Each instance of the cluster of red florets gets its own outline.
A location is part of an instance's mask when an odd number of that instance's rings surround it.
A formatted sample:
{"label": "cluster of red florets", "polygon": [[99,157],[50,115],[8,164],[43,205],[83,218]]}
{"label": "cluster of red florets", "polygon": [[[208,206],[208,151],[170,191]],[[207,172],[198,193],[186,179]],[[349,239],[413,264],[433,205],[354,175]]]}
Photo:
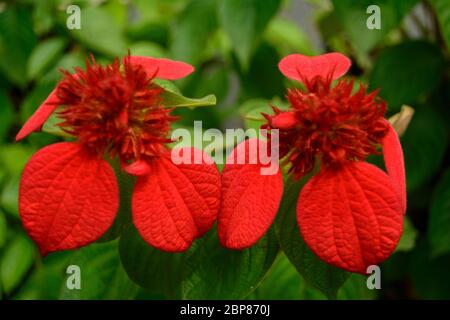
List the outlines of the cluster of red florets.
{"label": "cluster of red florets", "polygon": [[143,158],[147,159],[160,155],[165,149],[164,144],[171,141],[167,138],[171,122],[177,118],[170,115],[171,109],[164,106],[160,95],[163,89],[153,84],[153,78],[149,77],[142,66],[130,63],[126,57],[121,65],[118,59],[111,64],[104,67],[93,60],[86,62],[86,71],[78,68],[74,75],[65,72],[65,77],[58,87],[57,96],[62,106],[59,116],[64,120],[60,125],[66,132],[77,137],[80,143],[100,154],[107,152],[114,156],[118,155],[123,163],[135,162]]}
{"label": "cluster of red florets", "polygon": [[356,93],[352,94],[354,87],[354,81],[344,79],[332,86],[332,77],[324,78],[319,76],[309,81],[305,81],[305,90],[293,88],[288,90],[287,97],[291,107],[287,112],[274,108],[275,115],[265,115],[268,120],[266,128],[279,129],[280,141],[280,157],[285,157],[292,165],[290,169],[295,176],[299,177],[311,171],[318,159],[326,166],[333,166],[338,165],[348,160],[365,160],[368,155],[378,153],[378,148],[383,137],[387,134],[388,126],[384,118],[386,110],[386,103],[376,97],[377,91],[367,94],[367,88],[362,84]]}

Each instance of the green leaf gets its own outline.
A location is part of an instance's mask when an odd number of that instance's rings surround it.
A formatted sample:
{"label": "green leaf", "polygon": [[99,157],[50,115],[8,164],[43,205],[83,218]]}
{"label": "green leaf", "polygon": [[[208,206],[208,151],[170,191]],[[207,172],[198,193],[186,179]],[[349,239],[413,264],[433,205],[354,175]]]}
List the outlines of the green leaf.
{"label": "green leaf", "polygon": [[120,262],[118,251],[118,241],[114,241],[109,243],[99,244],[93,244],[77,250],[69,260],[67,265],[75,265],[79,267],[81,272],[81,290],[71,290],[67,288],[66,283],[63,283],[60,299],[67,299],[85,300],[98,299],[115,300],[119,299],[124,300],[132,299],[137,295],[138,287],[129,280]]}
{"label": "green leaf", "polygon": [[405,216],[404,221],[403,229],[403,233],[399,242],[395,250],[395,252],[405,252],[409,251],[413,249],[415,245],[417,236],[418,236],[418,232],[410,220],[407,216]]}
{"label": "green leaf", "polygon": [[50,38],[39,43],[32,52],[29,58],[27,67],[28,73],[28,77],[31,81],[41,76],[58,58],[62,53],[66,45],[66,40],[63,38]]}
{"label": "green leaf", "polygon": [[228,0],[221,2],[219,9],[219,16],[222,26],[229,36],[235,49],[240,62],[244,69],[248,68],[251,57],[266,27],[271,19],[277,12],[280,7],[281,0]]}
{"label": "green leaf", "polygon": [[18,9],[13,6],[8,6],[6,10],[0,12],[0,71],[4,73],[8,80],[21,87],[25,86],[27,82],[27,62],[30,54],[37,42],[37,38],[33,30],[32,20],[29,11],[24,9]]}
{"label": "green leaf", "polygon": [[1,147],[0,158],[0,165],[12,176],[19,176],[26,163],[31,156],[34,151],[28,147],[24,145],[16,144],[11,144],[9,145],[5,145]]}
{"label": "green leaf", "polygon": [[[419,0],[404,0],[400,1],[394,0],[361,0],[357,1],[351,0],[332,0],[335,12],[335,16],[339,21],[343,28],[351,43],[359,54],[363,54],[369,51],[388,35],[388,33],[400,25],[404,17],[414,6]],[[381,29],[376,29],[372,30],[367,27],[367,20],[372,15],[367,13],[367,8],[372,5],[379,6],[381,14]]]}
{"label": "green leaf", "polygon": [[425,105],[417,108],[413,119],[402,139],[402,144],[405,157],[405,161],[407,184],[408,191],[414,191],[424,184],[432,179],[434,175],[439,169],[443,160],[448,142],[448,134],[445,121],[431,106]]}
{"label": "green leaf", "polygon": [[217,27],[216,8],[217,0],[194,0],[189,3],[186,8],[182,11],[172,29],[172,38],[170,50],[174,58],[180,60],[196,65],[205,60],[205,48],[207,43],[213,32]]}
{"label": "green leaf", "polygon": [[69,33],[76,39],[88,48],[112,57],[125,55],[127,52],[127,44],[123,34],[123,30],[119,27],[111,16],[104,10],[98,7],[89,7],[81,9],[81,29],[69,30]]}
{"label": "green leaf", "polygon": [[431,0],[429,1],[433,8],[437,17],[439,23],[440,29],[448,48],[450,49],[450,5],[449,1],[445,0]]}
{"label": "green leaf", "polygon": [[281,58],[275,48],[264,42],[257,49],[250,63],[250,66],[245,74],[241,74],[241,80],[242,92],[240,96],[242,100],[257,98],[273,99],[275,97],[280,97],[284,96],[286,91],[284,84],[286,79],[278,69],[278,64]]}
{"label": "green leaf", "polygon": [[196,241],[187,253],[185,264],[185,273],[182,284],[182,299],[242,299],[246,297],[257,287],[268,271],[274,262],[279,250],[275,234],[272,229],[251,248],[240,251],[229,250],[222,247],[219,242],[216,231],[214,229],[202,238]]}
{"label": "green leaf", "polygon": [[450,261],[450,255],[444,255],[433,259],[429,245],[426,241],[422,241],[414,250],[409,260],[410,262],[410,277],[412,281],[413,291],[419,296],[414,298],[425,299],[450,299],[450,287],[449,289],[450,277],[449,269]]}
{"label": "green leaf", "polygon": [[179,287],[183,274],[185,254],[175,253],[177,254],[163,252],[148,245],[139,235],[134,226],[130,226],[120,238],[119,247],[120,258],[123,266],[129,277],[140,286],[145,288],[150,292],[163,295],[169,298],[174,298],[180,296]]}
{"label": "green leaf", "polygon": [[3,212],[0,209],[0,248],[1,250],[4,246],[6,242],[7,236],[7,222]]}
{"label": "green leaf", "polygon": [[433,44],[423,41],[414,41],[410,42],[405,42],[398,45],[386,48],[381,53],[376,62],[370,78],[370,87],[373,89],[381,88],[380,96],[388,102],[390,111],[398,111],[401,105],[412,103],[428,95],[436,88],[440,81],[444,67],[444,60],[439,48]]}
{"label": "green leaf", "polygon": [[19,218],[18,199],[19,190],[20,176],[12,176],[4,185],[0,195],[0,204],[2,208],[14,218],[17,219]]}
{"label": "green leaf", "polygon": [[140,56],[144,56],[158,58],[163,58],[167,56],[165,49],[160,46],[160,45],[148,42],[143,41],[141,42],[136,42],[131,45],[130,48],[131,55]]}
{"label": "green leaf", "polygon": [[368,289],[367,284],[367,277],[362,275],[356,274],[351,274],[348,279],[343,286],[339,289],[337,297],[340,300],[364,300],[375,299],[377,296],[377,290],[372,290]]}
{"label": "green leaf", "polygon": [[450,253],[450,175],[450,170],[447,170],[440,180],[434,192],[431,204],[428,227],[428,238],[432,253],[433,256],[437,256]]}
{"label": "green leaf", "polygon": [[119,187],[119,210],[114,222],[107,232],[103,235],[99,241],[107,242],[113,240],[117,238],[131,225],[132,215],[131,209],[132,207],[132,191],[134,188],[136,178],[124,172],[121,168],[119,161],[113,161],[112,166],[114,169]]}
{"label": "green leaf", "polygon": [[213,95],[209,95],[202,98],[197,99],[189,98],[185,97],[178,93],[165,89],[161,95],[161,99],[162,98],[166,107],[187,107],[193,109],[197,107],[210,106],[216,105],[216,97]]}
{"label": "green leaf", "polygon": [[287,20],[284,18],[275,18],[270,23],[266,30],[264,39],[279,51],[280,56],[285,56],[292,53],[299,53],[307,55],[314,55],[316,52],[308,36],[295,22]]}
{"label": "green leaf", "polygon": [[61,287],[63,283],[66,283],[67,274],[66,273],[66,269],[68,265],[68,258],[74,253],[69,251],[52,253],[43,260],[38,259],[38,261],[34,267],[33,271],[29,277],[27,277],[27,281],[21,286],[20,290],[17,290],[11,298],[15,300],[57,300],[60,296]]}
{"label": "green leaf", "polygon": [[85,62],[84,58],[80,52],[71,52],[62,56],[62,58],[58,60],[54,67],[38,80],[39,86],[45,85],[49,85],[50,87],[54,87],[58,80],[62,79],[62,75],[60,69],[66,70],[73,74],[74,70],[74,67],[80,67],[84,66]]}
{"label": "green leaf", "polygon": [[281,248],[284,252],[290,261],[307,282],[321,291],[330,299],[336,299],[338,290],[345,282],[349,276],[349,273],[327,264],[319,259],[307,246],[301,237],[296,218],[296,206],[299,194],[303,184],[303,181],[296,182],[288,181],[285,185],[285,190],[278,214],[276,225],[276,230]]}
{"label": "green leaf", "polygon": [[13,106],[6,92],[2,90],[0,90],[0,118],[2,122],[2,124],[0,127],[0,142],[1,142],[8,138],[7,135],[11,126],[15,120],[14,115]]}
{"label": "green leaf", "polygon": [[206,68],[203,68],[194,73],[189,79],[189,81],[183,89],[184,93],[189,93],[189,95],[196,96],[204,96],[211,92],[215,94],[219,102],[224,103],[229,93],[230,74],[224,65],[220,64],[216,65],[212,65]]}
{"label": "green leaf", "polygon": [[7,247],[0,262],[0,279],[5,293],[11,293],[21,281],[33,264],[35,253],[34,244],[24,235],[20,233],[15,235],[11,242]]}
{"label": "green leaf", "polygon": [[325,295],[316,289],[308,285],[288,259],[283,253],[280,253],[274,264],[262,282],[249,297],[249,299],[264,300],[285,300],[326,299]]}

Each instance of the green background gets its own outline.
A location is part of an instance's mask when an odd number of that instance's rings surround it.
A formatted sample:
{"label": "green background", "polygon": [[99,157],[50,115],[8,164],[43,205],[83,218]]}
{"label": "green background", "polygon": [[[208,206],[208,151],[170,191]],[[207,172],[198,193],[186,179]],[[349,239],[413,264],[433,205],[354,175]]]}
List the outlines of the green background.
{"label": "green background", "polygon": [[[174,298],[199,299],[450,299],[450,161],[448,144],[450,112],[449,52],[450,44],[450,1],[446,0],[332,0],[159,0],[109,1],[19,0],[0,3],[0,296],[4,299],[161,299]],[[196,73],[176,83],[185,96],[201,97],[214,92],[218,100],[218,107],[176,111],[182,118],[181,125],[190,128],[194,120],[203,120],[203,128],[257,127],[260,123],[252,119],[272,104],[279,105],[284,98],[285,88],[292,85],[276,68],[280,59],[289,53],[316,54],[337,50],[351,57],[354,63],[350,73],[373,89],[381,88],[380,94],[389,104],[388,116],[395,114],[404,103],[410,105],[417,111],[402,140],[407,170],[408,209],[404,235],[396,251],[382,266],[382,290],[367,290],[365,277],[346,273],[326,265],[316,258],[303,243],[295,223],[293,207],[299,190],[299,185],[288,185],[276,224],[254,248],[237,253],[220,248],[214,229],[195,243],[187,253],[174,255],[160,252],[147,246],[129,225],[126,193],[122,200],[121,219],[100,242],[78,250],[51,254],[43,260],[22,228],[17,210],[18,187],[21,169],[36,149],[60,139],[45,133],[35,133],[21,143],[14,143],[14,137],[20,127],[46,97],[60,78],[59,68],[71,70],[75,66],[83,66],[88,53],[93,53],[99,63],[109,63],[115,57],[127,54],[129,48],[134,55],[172,58],[189,62],[196,67]],[[65,269],[72,264],[80,265],[82,275],[82,290],[67,290]],[[68,30],[66,7],[77,3],[81,8],[81,30]],[[381,30],[370,30],[366,27],[367,7],[375,4],[381,8]],[[131,182],[121,177],[121,187]]]}

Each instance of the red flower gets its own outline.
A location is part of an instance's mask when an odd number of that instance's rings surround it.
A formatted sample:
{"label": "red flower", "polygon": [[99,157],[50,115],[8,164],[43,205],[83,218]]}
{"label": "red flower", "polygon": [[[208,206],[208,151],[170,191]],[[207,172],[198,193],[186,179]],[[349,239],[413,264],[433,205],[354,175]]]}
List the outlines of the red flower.
{"label": "red flower", "polygon": [[[285,57],[279,64],[280,71],[289,78],[302,82],[305,89],[289,89],[286,95],[291,107],[284,112],[274,107],[275,115],[265,115],[268,122],[263,128],[279,130],[280,155],[290,166],[289,172],[296,180],[320,166],[319,172],[305,185],[300,194],[297,206],[297,219],[303,239],[316,255],[326,262],[349,271],[365,273],[368,266],[382,262],[393,252],[402,234],[403,216],[406,209],[405,176],[402,149],[397,135],[384,116],[386,104],[376,96],[378,92],[368,93],[363,85],[355,93],[353,80],[340,79],[334,86],[333,81],[347,72],[351,64],[348,58],[338,53],[331,53],[316,57],[308,57],[296,54]],[[245,193],[226,181],[232,180],[252,166],[247,164],[233,169],[233,173],[227,173],[231,166],[226,166],[224,170],[222,210],[219,214],[219,233],[222,243],[227,247],[239,249],[251,246],[266,232],[275,217],[281,196],[280,176],[264,177],[255,174],[246,178],[253,190],[245,196],[252,198],[254,205],[249,209],[242,208],[240,194]],[[369,155],[379,153],[378,148],[382,147],[387,173],[364,161]]]}
{"label": "red flower", "polygon": [[[62,129],[76,138],[76,142],[65,142],[53,144],[38,151],[31,159],[24,170],[20,186],[19,203],[21,219],[26,230],[39,247],[43,255],[54,251],[78,248],[99,239],[113,223],[119,207],[119,190],[114,171],[104,157],[118,158],[124,170],[138,177],[132,199],[132,212],[134,224],[141,235],[151,246],[170,252],[178,252],[186,250],[196,238],[205,233],[215,222],[220,200],[220,178],[216,167],[209,161],[198,164],[185,164],[175,165],[170,158],[170,152],[166,145],[171,123],[175,120],[161,95],[163,89],[154,83],[153,78],[173,80],[187,76],[193,71],[193,67],[181,62],[143,57],[126,56],[121,63],[117,60],[110,65],[103,67],[94,62],[86,64],[86,71],[77,68],[74,75],[65,72],[65,77],[24,126],[17,136],[17,141],[39,129],[52,113],[56,112],[62,121],[59,125]],[[194,149],[182,149],[180,153],[189,152],[193,159],[201,151]]]}

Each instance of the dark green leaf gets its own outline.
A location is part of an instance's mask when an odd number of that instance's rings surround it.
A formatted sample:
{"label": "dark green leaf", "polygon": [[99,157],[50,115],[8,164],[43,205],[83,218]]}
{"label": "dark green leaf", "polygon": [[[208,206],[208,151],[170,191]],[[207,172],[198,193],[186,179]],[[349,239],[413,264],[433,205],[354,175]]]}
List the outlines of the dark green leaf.
{"label": "dark green leaf", "polygon": [[81,29],[69,30],[69,33],[88,48],[112,57],[125,55],[127,52],[127,44],[121,29],[110,15],[104,10],[100,8],[89,7],[81,10]]}
{"label": "dark green leaf", "polygon": [[31,80],[35,79],[38,77],[51,66],[63,51],[66,45],[66,40],[63,38],[52,38],[44,41],[39,44],[32,52],[29,58],[28,63],[28,78]]}
{"label": "dark green leaf", "polygon": [[3,71],[7,78],[12,82],[22,87],[26,86],[27,80],[27,62],[30,54],[37,42],[37,38],[33,30],[32,20],[29,11],[21,9],[17,9],[12,6],[8,6],[8,8],[0,13],[0,71]]}
{"label": "dark green leaf", "polygon": [[7,236],[7,222],[3,212],[0,209],[0,249],[2,249],[5,244]]}
{"label": "dark green leaf", "polygon": [[309,299],[326,299],[325,295],[316,289],[308,285],[283,253],[280,253],[276,261],[262,282],[249,297],[250,299],[265,300],[296,300],[300,299],[304,300]]}
{"label": "dark green leaf", "polygon": [[73,74],[74,70],[74,67],[82,67],[86,64],[84,58],[81,53],[77,52],[71,52],[66,54],[57,62],[53,68],[42,77],[38,81],[40,86],[47,86],[52,87],[56,85],[57,81],[61,79],[62,75],[60,71],[61,69],[66,70]]}
{"label": "dark green leaf", "polygon": [[420,108],[416,108],[416,112],[410,125],[402,139],[402,145],[404,151],[408,191],[414,191],[426,182],[430,180],[440,167],[443,159],[448,141],[448,135],[445,122],[441,116],[430,106],[421,106]]}
{"label": "dark green leaf", "polygon": [[242,299],[248,296],[259,284],[267,272],[274,262],[278,252],[278,246],[275,234],[271,228],[268,233],[253,246],[251,248],[240,251],[229,250],[221,247],[215,230],[211,230],[207,235],[195,242],[187,254],[185,263],[186,271],[182,284],[182,299]]}
{"label": "dark green leaf", "polygon": [[69,260],[67,265],[75,265],[79,267],[81,272],[81,290],[71,290],[67,288],[66,283],[63,283],[60,299],[67,299],[85,300],[94,299],[120,299],[122,300],[133,299],[137,293],[138,288],[134,283],[130,281],[122,266],[119,258],[118,245],[118,241],[108,242],[110,243],[98,244],[93,244],[76,251]]}
{"label": "dark green leaf", "polygon": [[277,12],[281,4],[281,0],[228,0],[221,2],[219,9],[219,16],[224,29],[230,37],[240,62],[244,69],[248,68],[251,56],[252,56],[257,44],[261,37],[267,25],[271,19]]}
{"label": "dark green leaf", "polygon": [[[418,0],[404,0],[400,1],[394,0],[361,0],[357,1],[351,0],[333,0],[336,16],[346,33],[350,42],[359,53],[365,53],[371,49],[391,31],[401,24],[404,16],[411,10]],[[381,29],[374,29],[372,30],[367,27],[367,19],[371,16],[367,12],[367,8],[372,5],[379,6],[381,14]]]}
{"label": "dark green leaf", "polygon": [[196,65],[203,61],[204,61],[205,47],[210,36],[217,27],[216,10],[216,4],[217,0],[195,0],[190,2],[188,6],[182,12],[174,25],[172,32],[172,40],[170,49],[174,58]]}
{"label": "dark green leaf", "polygon": [[0,278],[4,292],[9,293],[18,285],[19,285],[23,278],[31,267],[33,263],[35,255],[35,248],[31,241],[23,234],[20,233],[15,235],[11,242],[7,246],[0,262]]}
{"label": "dark green leaf", "polygon": [[450,277],[449,269],[450,263],[450,255],[445,255],[435,258],[431,257],[430,247],[426,241],[423,241],[418,244],[410,259],[410,270],[414,292],[422,299],[450,299],[450,287],[449,289]]}
{"label": "dark green leaf", "polygon": [[63,252],[59,252],[51,254],[41,261],[40,258],[33,269],[33,271],[21,288],[15,292],[15,294],[11,299],[20,300],[38,300],[42,299],[51,300],[56,300],[60,297],[61,285],[66,283],[67,274],[66,273],[66,269],[68,265],[68,258],[74,253],[67,251]]}
{"label": "dark green leaf", "polygon": [[134,187],[135,181],[134,177],[126,173],[122,170],[118,161],[114,161],[112,164],[116,175],[119,187],[119,210],[114,222],[110,229],[104,234],[100,240],[105,242],[113,240],[117,238],[131,225],[132,215],[131,211],[132,203],[132,192]]}
{"label": "dark green leaf", "polygon": [[14,121],[14,115],[13,106],[6,92],[0,90],[0,118],[2,122],[0,128],[0,142],[4,141],[7,137],[8,132],[10,128]]}
{"label": "dark green leaf", "polygon": [[450,170],[447,170],[439,182],[434,192],[430,211],[428,227],[428,238],[431,250],[433,255],[436,256],[450,253]]}
{"label": "dark green leaf", "polygon": [[441,32],[443,36],[448,48],[450,49],[450,2],[446,0],[431,0],[428,2],[430,2],[437,16]]}
{"label": "dark green leaf", "polygon": [[296,219],[296,205],[300,190],[303,184],[302,182],[295,182],[289,181],[285,186],[283,197],[278,214],[276,225],[276,229],[281,248],[294,266],[307,282],[315,287],[325,294],[329,299],[336,299],[338,290],[345,282],[349,276],[349,273],[325,263],[312,253],[310,249],[305,244],[300,234]]}
{"label": "dark green leaf", "polygon": [[120,257],[123,266],[129,277],[136,283],[153,293],[162,294],[170,298],[179,297],[179,287],[183,273],[185,254],[175,254],[163,252],[148,245],[139,235],[134,226],[130,226],[125,233],[121,236],[119,246]]}
{"label": "dark green leaf", "polygon": [[384,49],[381,53],[376,62],[370,80],[370,87],[374,89],[381,88],[380,94],[389,104],[390,111],[398,111],[401,105],[406,104],[410,104],[427,95],[434,90],[439,83],[444,68],[444,61],[439,48],[432,44],[424,41],[415,41],[404,43]]}
{"label": "dark green leaf", "polygon": [[367,277],[362,275],[356,274],[351,274],[348,279],[345,283],[339,290],[337,296],[339,300],[364,300],[375,299],[377,295],[377,290],[372,290],[368,289],[367,284]]}
{"label": "dark green leaf", "polygon": [[284,78],[278,68],[278,65],[280,58],[276,49],[264,42],[257,50],[251,62],[250,68],[246,74],[242,75],[242,88],[244,92],[241,94],[241,98],[246,99],[260,98],[271,99],[277,96],[281,97],[285,95]]}

